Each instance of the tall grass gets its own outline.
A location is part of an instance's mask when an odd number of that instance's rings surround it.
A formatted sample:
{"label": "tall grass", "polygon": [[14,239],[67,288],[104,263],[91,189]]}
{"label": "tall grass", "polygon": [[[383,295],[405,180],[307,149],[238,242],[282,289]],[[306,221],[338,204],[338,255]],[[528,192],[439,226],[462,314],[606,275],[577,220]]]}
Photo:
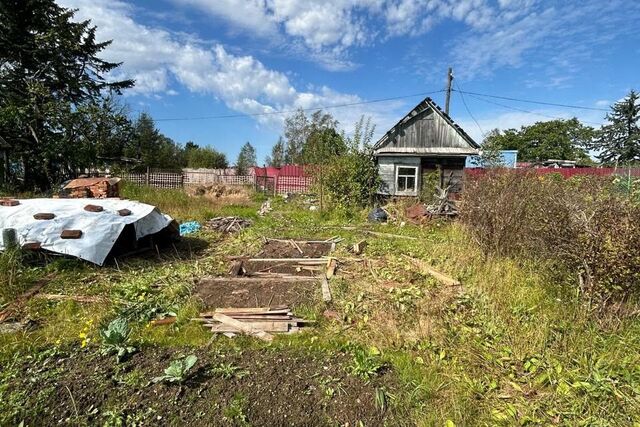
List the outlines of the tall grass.
{"label": "tall grass", "polygon": [[29,282],[22,274],[23,269],[22,254],[19,249],[8,249],[0,253],[0,304],[5,304],[9,302],[25,290]]}
{"label": "tall grass", "polygon": [[256,216],[256,203],[250,200],[234,205],[227,204],[223,198],[219,200],[212,199],[205,196],[192,196],[188,194],[182,189],[157,189],[125,182],[121,190],[121,197],[139,201],[156,206],[163,212],[167,213],[180,222],[192,220],[202,222],[215,216],[227,214],[231,212],[244,214],[244,216]]}

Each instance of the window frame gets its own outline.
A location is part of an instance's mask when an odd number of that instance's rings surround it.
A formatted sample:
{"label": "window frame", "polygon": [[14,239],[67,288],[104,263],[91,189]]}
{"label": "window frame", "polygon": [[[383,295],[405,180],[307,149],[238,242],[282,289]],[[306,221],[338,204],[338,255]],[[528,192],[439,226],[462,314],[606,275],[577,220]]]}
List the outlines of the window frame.
{"label": "window frame", "polygon": [[[416,195],[418,190],[419,166],[411,165],[406,165],[396,164],[395,173],[395,193],[398,195]],[[400,177],[411,177],[411,175],[404,174],[400,174],[400,168],[413,169],[414,172],[412,177],[414,178],[414,185],[413,189],[399,190],[399,181],[398,181]]]}

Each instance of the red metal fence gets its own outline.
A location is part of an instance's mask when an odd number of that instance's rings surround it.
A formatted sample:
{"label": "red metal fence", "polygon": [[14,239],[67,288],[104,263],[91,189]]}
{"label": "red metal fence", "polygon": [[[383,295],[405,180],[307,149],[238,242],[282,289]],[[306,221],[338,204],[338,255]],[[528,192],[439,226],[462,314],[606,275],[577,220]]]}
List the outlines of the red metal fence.
{"label": "red metal fence", "polygon": [[[599,168],[591,167],[589,168],[520,168],[514,169],[506,168],[502,168],[500,172],[511,173],[534,173],[538,175],[555,174],[561,175],[565,178],[581,175],[596,176],[612,176],[614,175],[640,177],[640,168]],[[488,173],[492,169],[476,168],[465,168],[465,174],[470,177],[481,177]]]}

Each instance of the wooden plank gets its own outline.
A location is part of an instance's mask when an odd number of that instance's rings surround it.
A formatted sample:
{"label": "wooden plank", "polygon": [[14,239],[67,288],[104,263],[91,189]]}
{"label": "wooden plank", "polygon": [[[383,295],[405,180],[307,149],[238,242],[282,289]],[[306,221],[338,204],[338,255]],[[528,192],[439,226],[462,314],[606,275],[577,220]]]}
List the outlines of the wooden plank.
{"label": "wooden plank", "polygon": [[327,258],[250,258],[238,256],[233,256],[228,259],[235,260],[242,259],[248,262],[279,262],[298,263],[310,265],[322,265],[327,262]]}
{"label": "wooden plank", "polygon": [[108,298],[101,296],[72,295],[55,294],[35,294],[34,298],[44,299],[54,301],[70,301],[68,300],[84,303],[96,303],[101,302],[103,303],[108,301]]}
{"label": "wooden plank", "polygon": [[415,237],[402,235],[387,233],[378,232],[366,230],[362,230],[362,232],[373,235],[383,237],[395,238],[411,240],[419,240],[419,239]]}
{"label": "wooden plank", "polygon": [[353,252],[355,255],[359,255],[362,254],[367,245],[367,241],[365,240],[361,240],[353,245]]}
{"label": "wooden plank", "polygon": [[313,281],[315,281],[315,278],[307,276],[296,276],[288,274],[271,273],[263,274],[254,273],[250,276],[226,277],[206,277],[201,279],[200,283],[204,284],[209,283],[215,284],[216,283],[253,283],[272,282],[279,283]]}
{"label": "wooden plank", "polygon": [[332,301],[332,297],[328,281],[326,277],[323,277],[321,287],[322,291],[322,295],[323,301],[328,302]]}
{"label": "wooden plank", "polygon": [[240,307],[235,307],[217,308],[212,312],[207,312],[199,314],[204,317],[210,317],[214,315],[212,314],[218,313],[229,314],[227,313],[251,314],[260,313],[283,314],[290,312],[289,308],[285,306],[280,306],[276,307],[248,307],[244,308]]}
{"label": "wooden plank", "polygon": [[273,341],[274,336],[266,332],[241,321],[232,318],[222,313],[214,313],[213,319],[218,321],[226,325],[236,328],[240,331],[246,334],[254,336],[264,341],[269,342]]}
{"label": "wooden plank", "polygon": [[433,277],[440,282],[446,285],[451,286],[461,286],[461,282],[436,270],[424,262],[420,260],[411,257],[405,256],[407,258],[412,261],[415,265],[419,267],[423,273],[427,274]]}
{"label": "wooden plank", "polygon": [[[247,327],[255,328],[266,333],[269,332],[289,332],[289,323],[283,322],[240,322]],[[213,332],[220,333],[228,332],[237,333],[241,333],[246,332],[239,328],[226,324],[215,324],[210,326]]]}
{"label": "wooden plank", "polygon": [[336,269],[337,267],[337,263],[335,259],[331,259],[329,263],[328,267],[326,271],[326,279],[331,279],[335,274]]}

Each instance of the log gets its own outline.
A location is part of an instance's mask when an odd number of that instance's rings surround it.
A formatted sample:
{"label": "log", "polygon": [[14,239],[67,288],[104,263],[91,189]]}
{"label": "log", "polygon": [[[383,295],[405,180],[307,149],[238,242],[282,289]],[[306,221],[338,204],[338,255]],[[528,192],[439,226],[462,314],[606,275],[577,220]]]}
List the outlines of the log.
{"label": "log", "polygon": [[218,321],[223,324],[237,329],[241,332],[250,335],[254,336],[264,341],[269,342],[273,341],[274,336],[270,334],[251,325],[235,319],[222,313],[214,313],[212,317],[214,320]]}

